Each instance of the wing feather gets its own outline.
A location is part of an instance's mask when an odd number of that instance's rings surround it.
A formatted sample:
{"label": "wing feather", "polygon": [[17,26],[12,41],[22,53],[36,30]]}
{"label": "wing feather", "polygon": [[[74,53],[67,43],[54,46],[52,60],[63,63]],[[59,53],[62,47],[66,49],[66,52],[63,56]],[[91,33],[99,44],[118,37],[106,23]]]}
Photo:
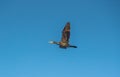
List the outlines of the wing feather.
{"label": "wing feather", "polygon": [[61,41],[63,42],[67,42],[68,43],[69,42],[70,34],[70,23],[68,21],[64,28],[62,32],[62,37]]}

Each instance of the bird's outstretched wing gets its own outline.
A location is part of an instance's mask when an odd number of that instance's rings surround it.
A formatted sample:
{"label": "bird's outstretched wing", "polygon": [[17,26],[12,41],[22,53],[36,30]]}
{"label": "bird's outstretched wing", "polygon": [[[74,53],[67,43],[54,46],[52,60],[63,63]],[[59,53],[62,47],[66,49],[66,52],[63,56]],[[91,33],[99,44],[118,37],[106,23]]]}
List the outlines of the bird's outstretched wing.
{"label": "bird's outstretched wing", "polygon": [[68,43],[69,42],[70,34],[70,23],[68,21],[64,28],[62,32],[62,37],[61,41],[63,42],[67,42]]}

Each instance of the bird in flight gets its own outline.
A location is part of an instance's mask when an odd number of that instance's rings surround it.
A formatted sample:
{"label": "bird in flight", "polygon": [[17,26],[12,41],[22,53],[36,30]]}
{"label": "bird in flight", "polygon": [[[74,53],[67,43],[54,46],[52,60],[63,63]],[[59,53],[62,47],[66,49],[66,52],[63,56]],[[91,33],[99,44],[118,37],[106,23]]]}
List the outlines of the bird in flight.
{"label": "bird in flight", "polygon": [[60,42],[52,41],[48,42],[51,44],[54,44],[59,45],[60,48],[64,48],[65,49],[69,47],[76,48],[77,48],[77,46],[71,45],[69,44],[70,34],[70,22],[67,22],[63,30],[62,31],[62,37]]}

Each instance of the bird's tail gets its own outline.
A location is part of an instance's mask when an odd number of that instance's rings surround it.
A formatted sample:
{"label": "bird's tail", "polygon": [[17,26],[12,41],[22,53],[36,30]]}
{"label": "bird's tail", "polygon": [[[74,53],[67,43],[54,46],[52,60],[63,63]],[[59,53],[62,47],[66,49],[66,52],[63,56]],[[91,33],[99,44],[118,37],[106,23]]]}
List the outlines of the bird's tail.
{"label": "bird's tail", "polygon": [[77,48],[77,46],[69,45],[69,47],[76,48]]}

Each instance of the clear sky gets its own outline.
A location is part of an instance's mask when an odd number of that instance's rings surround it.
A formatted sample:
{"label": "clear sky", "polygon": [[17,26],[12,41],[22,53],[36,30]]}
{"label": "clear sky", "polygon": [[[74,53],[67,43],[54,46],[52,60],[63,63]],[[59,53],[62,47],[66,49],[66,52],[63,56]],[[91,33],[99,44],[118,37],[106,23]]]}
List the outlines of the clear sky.
{"label": "clear sky", "polygon": [[[0,0],[0,77],[120,77],[120,0],[58,0],[60,1],[54,0]],[[71,34],[70,43],[79,47],[76,49],[72,48],[66,49],[60,49],[57,45],[48,44],[48,41],[52,40],[56,41],[60,41],[61,37],[61,32],[64,26],[68,20],[71,24]]]}

